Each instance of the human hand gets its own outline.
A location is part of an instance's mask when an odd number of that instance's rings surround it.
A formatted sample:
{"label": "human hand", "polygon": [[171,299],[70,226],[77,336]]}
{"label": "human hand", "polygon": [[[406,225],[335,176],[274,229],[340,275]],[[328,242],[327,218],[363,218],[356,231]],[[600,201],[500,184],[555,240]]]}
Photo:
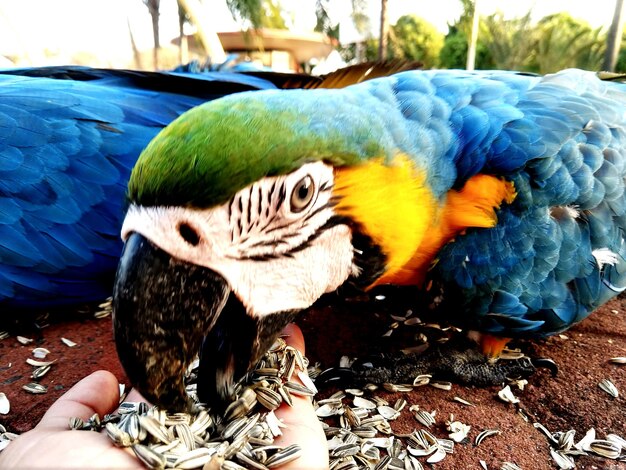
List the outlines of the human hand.
{"label": "human hand", "polygon": [[[69,430],[68,424],[71,417],[79,417],[86,420],[96,412],[101,416],[116,410],[119,400],[119,389],[117,380],[114,375],[107,371],[97,371],[83,379],[58,399],[48,410],[35,428],[21,435],[0,453],[0,468],[111,468],[144,469],[143,465],[132,453],[113,445],[105,433]],[[128,401],[138,401],[143,400],[138,393],[130,391]]]}
{"label": "human hand", "polygon": [[[137,459],[129,448],[125,449],[114,446],[105,433],[69,430],[68,425],[70,417],[79,417],[86,420],[96,412],[101,416],[116,410],[119,400],[119,389],[117,379],[108,371],[97,371],[79,382],[54,403],[34,429],[20,436],[0,453],[0,468],[107,468],[144,469],[143,464]],[[309,398],[293,395],[293,408],[284,404],[275,412],[285,423],[284,435],[276,439],[276,445],[285,446],[296,443],[302,447],[302,457],[280,468],[287,470],[328,468],[328,455],[325,436],[316,416]],[[290,324],[284,331],[287,343],[297,348],[304,353],[304,342],[300,328]],[[146,401],[134,390],[128,394],[127,401]]]}

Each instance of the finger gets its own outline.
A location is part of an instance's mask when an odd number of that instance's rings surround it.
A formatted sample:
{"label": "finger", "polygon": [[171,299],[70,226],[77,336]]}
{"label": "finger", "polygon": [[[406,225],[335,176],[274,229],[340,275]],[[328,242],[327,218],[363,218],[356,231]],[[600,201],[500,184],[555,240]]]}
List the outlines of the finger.
{"label": "finger", "polygon": [[328,469],[329,464],[326,437],[309,398],[293,395],[293,407],[284,404],[276,411],[276,415],[287,426],[283,430],[283,434],[275,439],[275,444],[283,447],[293,444],[298,444],[301,448],[301,454],[299,458],[280,468],[285,470],[294,469]]}
{"label": "finger", "polygon": [[153,405],[145,399],[137,390],[133,388],[128,394],[125,399],[124,401],[131,402],[144,402],[148,403],[149,407]]}
{"label": "finger", "polygon": [[93,373],[80,381],[57,400],[44,415],[37,428],[45,428],[68,429],[68,421],[70,417],[78,417],[86,420],[95,413],[101,416],[112,412],[116,407],[119,400],[119,388],[117,380],[113,374],[107,371],[102,370]]}
{"label": "finger", "polygon": [[[320,423],[316,415],[310,398],[302,396],[292,395],[293,407],[283,404],[276,412],[277,417],[286,425],[283,435],[278,437],[275,441],[276,445],[285,446],[293,444],[299,444],[301,448],[301,454],[300,458],[282,467],[286,470],[293,469],[327,469],[329,465],[326,438]],[[287,344],[298,349],[304,354],[305,348],[304,339],[300,328],[294,324],[290,324],[283,331]],[[294,376],[293,380],[299,380]]]}
{"label": "finger", "polygon": [[291,323],[284,328],[281,334],[284,338],[287,344],[298,349],[304,356],[305,352],[305,345],[303,336],[301,331],[299,327],[295,324]]}

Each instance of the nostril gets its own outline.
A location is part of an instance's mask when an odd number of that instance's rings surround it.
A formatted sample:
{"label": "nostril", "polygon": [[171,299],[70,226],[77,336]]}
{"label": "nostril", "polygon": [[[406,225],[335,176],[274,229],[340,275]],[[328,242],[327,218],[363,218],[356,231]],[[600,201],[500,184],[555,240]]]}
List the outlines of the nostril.
{"label": "nostril", "polygon": [[196,230],[186,223],[181,223],[178,227],[179,232],[182,238],[192,246],[197,246],[200,241],[200,237]]}

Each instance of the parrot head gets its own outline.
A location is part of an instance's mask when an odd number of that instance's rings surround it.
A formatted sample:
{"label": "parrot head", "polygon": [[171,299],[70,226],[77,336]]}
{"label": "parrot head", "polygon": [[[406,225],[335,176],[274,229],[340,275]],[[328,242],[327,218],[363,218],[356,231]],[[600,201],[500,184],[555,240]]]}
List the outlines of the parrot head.
{"label": "parrot head", "polygon": [[[162,131],[141,154],[128,185],[129,208],[121,231],[125,244],[114,287],[114,333],[119,355],[131,382],[149,401],[171,409],[186,407],[183,378],[187,365],[200,353],[198,393],[202,401],[217,402],[230,398],[236,381],[248,372],[297,313],[311,306],[317,299],[349,281],[362,289],[387,280],[397,281],[414,257],[435,210],[435,197],[429,187],[426,167],[401,151],[387,122],[390,114],[399,112],[369,94],[339,90],[283,90],[237,94],[204,104],[184,114]],[[375,105],[380,113],[370,112]]]}

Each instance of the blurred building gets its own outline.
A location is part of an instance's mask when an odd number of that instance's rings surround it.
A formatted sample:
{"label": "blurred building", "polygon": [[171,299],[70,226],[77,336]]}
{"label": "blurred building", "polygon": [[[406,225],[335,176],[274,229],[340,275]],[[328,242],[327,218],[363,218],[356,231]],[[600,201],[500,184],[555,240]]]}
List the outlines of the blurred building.
{"label": "blurred building", "polygon": [[[250,31],[217,32],[217,34],[224,49],[227,54],[237,54],[239,61],[251,62],[260,67],[264,67],[281,72],[298,72],[303,71],[303,64],[306,68],[327,58],[335,48],[330,38],[320,33],[313,32],[307,33],[295,33],[287,30],[263,28],[258,30]],[[182,52],[183,56],[182,62],[195,59],[201,61],[205,58],[204,49],[194,35],[188,35],[183,38]],[[178,47],[181,42],[179,37],[171,42]]]}

